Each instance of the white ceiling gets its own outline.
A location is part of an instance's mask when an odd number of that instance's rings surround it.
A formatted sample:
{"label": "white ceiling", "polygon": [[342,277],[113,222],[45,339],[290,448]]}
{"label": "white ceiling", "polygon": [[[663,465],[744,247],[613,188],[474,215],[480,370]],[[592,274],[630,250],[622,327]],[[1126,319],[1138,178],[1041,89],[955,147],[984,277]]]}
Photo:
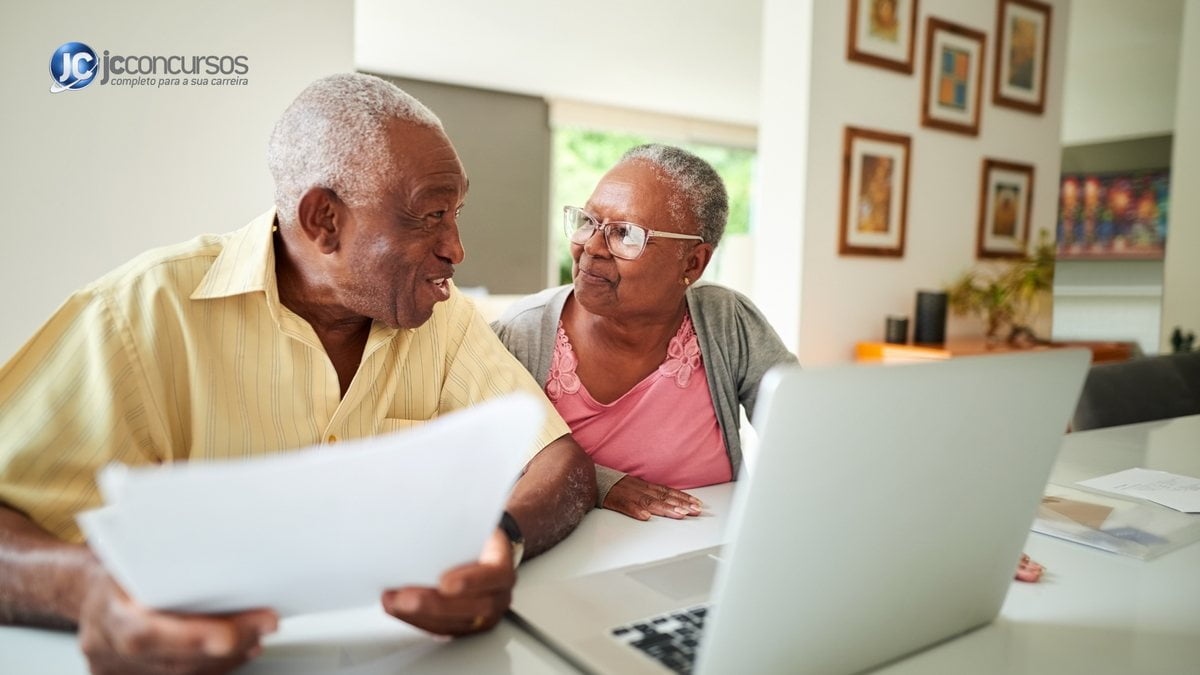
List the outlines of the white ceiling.
{"label": "white ceiling", "polygon": [[580,0],[399,0],[355,0],[355,57],[357,69],[387,74],[727,122],[755,125],[758,119],[760,70],[761,0],[607,0],[603,3]]}

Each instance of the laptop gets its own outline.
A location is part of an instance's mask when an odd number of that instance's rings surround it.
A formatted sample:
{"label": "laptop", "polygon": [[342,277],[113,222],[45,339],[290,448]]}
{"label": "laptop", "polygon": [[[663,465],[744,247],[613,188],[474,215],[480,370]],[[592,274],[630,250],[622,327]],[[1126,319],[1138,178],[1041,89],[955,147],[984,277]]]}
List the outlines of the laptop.
{"label": "laptop", "polygon": [[768,372],[761,386],[754,420],[761,440],[755,470],[736,487],[725,547],[694,551],[674,558],[525,587],[514,610],[519,621],[583,670],[598,673],[856,673],[888,662],[993,621],[1002,605],[1091,359],[1087,350],[1053,350],[964,358],[924,364],[805,370],[790,366]]}

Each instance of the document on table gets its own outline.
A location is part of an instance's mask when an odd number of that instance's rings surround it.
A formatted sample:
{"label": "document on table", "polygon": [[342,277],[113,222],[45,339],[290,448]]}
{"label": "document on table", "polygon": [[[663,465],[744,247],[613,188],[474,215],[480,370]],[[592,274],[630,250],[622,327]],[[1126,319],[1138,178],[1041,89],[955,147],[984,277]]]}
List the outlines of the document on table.
{"label": "document on table", "polygon": [[1057,485],[1049,483],[1032,527],[1033,531],[1104,550],[1144,560],[1149,560],[1200,541],[1200,518],[1138,498],[1099,492],[1089,488]]}
{"label": "document on table", "polygon": [[1127,470],[1083,481],[1078,481],[1079,485],[1093,489],[1145,499],[1185,513],[1200,513],[1200,479],[1166,472],[1141,468],[1133,468]]}
{"label": "document on table", "polygon": [[544,417],[543,407],[528,394],[514,394],[439,418],[415,430],[251,459],[148,467],[108,466],[97,477],[106,506],[79,514],[78,521],[90,545],[109,572],[139,603],[162,610],[215,613],[269,606],[284,616],[378,603],[382,590],[410,585],[433,586],[445,570],[477,559],[483,545],[496,527],[507,496],[519,474]]}

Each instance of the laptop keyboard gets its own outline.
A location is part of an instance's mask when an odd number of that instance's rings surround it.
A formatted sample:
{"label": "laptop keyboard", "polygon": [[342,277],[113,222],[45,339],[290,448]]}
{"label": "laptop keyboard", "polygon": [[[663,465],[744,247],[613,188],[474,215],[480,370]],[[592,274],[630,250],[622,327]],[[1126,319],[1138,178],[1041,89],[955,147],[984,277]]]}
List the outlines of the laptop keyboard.
{"label": "laptop keyboard", "polygon": [[687,609],[667,613],[634,622],[613,629],[609,632],[613,638],[638,650],[673,671],[686,675],[692,672],[706,614],[711,606],[706,604]]}

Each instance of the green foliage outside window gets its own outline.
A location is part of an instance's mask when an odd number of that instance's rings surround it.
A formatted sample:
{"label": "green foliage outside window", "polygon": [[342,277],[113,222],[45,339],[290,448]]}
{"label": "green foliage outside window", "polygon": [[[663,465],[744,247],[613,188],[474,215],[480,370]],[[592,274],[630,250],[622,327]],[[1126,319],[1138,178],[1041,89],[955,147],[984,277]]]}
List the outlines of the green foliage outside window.
{"label": "green foliage outside window", "polygon": [[[752,176],[755,150],[712,145],[674,143],[635,134],[566,127],[556,128],[553,134],[551,229],[554,245],[558,253],[560,283],[570,283],[571,262],[568,245],[562,231],[561,210],[564,205],[583,206],[600,179],[628,149],[645,143],[662,142],[680,146],[694,153],[712,164],[724,181],[730,198],[730,213],[725,234],[749,233]],[[654,223],[644,223],[648,228],[655,229]]]}

